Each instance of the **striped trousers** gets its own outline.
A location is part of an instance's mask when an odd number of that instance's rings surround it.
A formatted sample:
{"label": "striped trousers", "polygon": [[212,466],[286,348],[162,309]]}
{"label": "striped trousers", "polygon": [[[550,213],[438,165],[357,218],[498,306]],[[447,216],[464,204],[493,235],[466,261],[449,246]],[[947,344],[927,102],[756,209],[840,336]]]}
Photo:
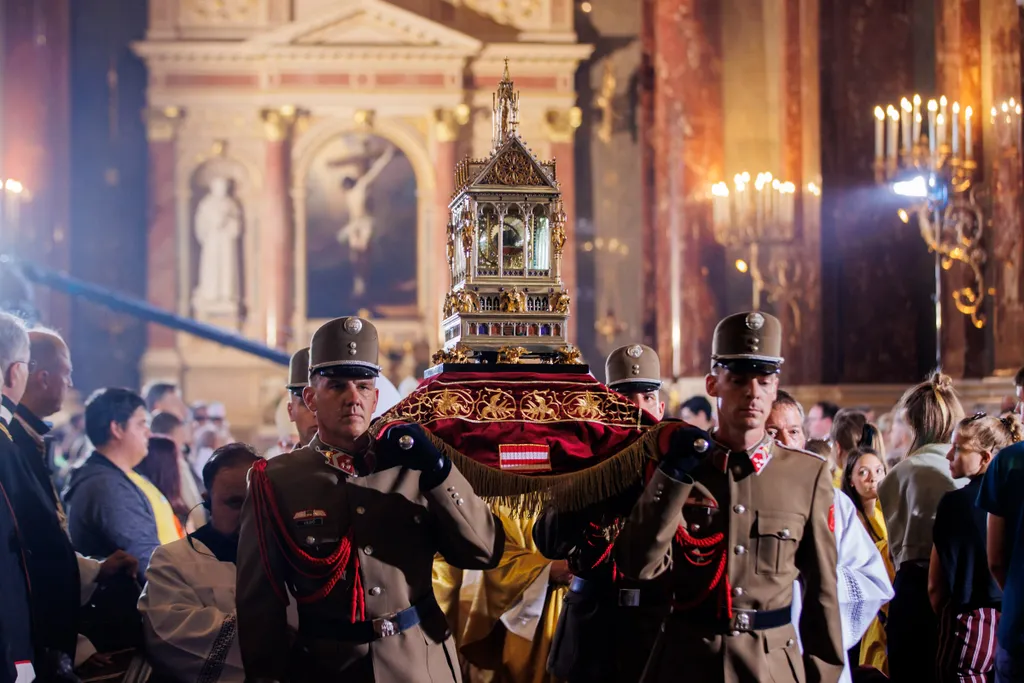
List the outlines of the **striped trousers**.
{"label": "striped trousers", "polygon": [[993,680],[996,645],[996,635],[1000,614],[998,610],[990,607],[961,612],[947,605],[939,620],[939,640],[936,665],[937,680],[941,683],[987,683]]}

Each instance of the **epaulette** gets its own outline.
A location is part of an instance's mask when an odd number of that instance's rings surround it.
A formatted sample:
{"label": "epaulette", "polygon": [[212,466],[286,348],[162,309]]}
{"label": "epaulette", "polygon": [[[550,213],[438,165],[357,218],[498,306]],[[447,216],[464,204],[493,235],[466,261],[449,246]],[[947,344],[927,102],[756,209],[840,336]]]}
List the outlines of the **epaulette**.
{"label": "epaulette", "polygon": [[808,450],[786,446],[782,444],[775,441],[776,446],[784,450],[811,456],[821,461],[827,461],[826,458],[816,453],[812,452]]}

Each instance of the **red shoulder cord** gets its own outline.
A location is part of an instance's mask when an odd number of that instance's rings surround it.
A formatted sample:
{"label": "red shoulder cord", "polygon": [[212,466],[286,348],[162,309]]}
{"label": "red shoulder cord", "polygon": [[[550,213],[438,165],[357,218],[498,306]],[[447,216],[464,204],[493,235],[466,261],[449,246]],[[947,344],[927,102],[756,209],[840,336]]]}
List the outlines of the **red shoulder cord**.
{"label": "red shoulder cord", "polygon": [[[718,607],[719,616],[724,609],[727,618],[731,619],[733,615],[731,586],[727,573],[727,554],[724,542],[724,533],[719,533],[703,538],[696,538],[690,535],[682,525],[677,528],[674,540],[676,545],[677,555],[681,554],[691,566],[704,567],[715,562],[715,555],[718,554],[716,571],[710,583],[693,598],[685,602],[673,601],[673,608],[680,611],[691,609],[705,601],[718,588],[720,593]],[[645,472],[645,483],[649,483],[658,464],[652,461]]]}
{"label": "red shoulder cord", "polygon": [[[365,620],[365,600],[360,573],[358,554],[353,551],[352,531],[350,529],[332,554],[324,558],[319,558],[306,553],[291,537],[279,510],[269,477],[266,473],[267,460],[260,460],[253,467],[250,484],[253,501],[261,562],[275,592],[283,602],[288,602],[281,582],[274,572],[270,562],[267,544],[268,531],[272,534],[285,559],[294,571],[305,578],[323,581],[321,587],[312,593],[304,595],[296,595],[296,601],[300,604],[310,604],[324,599],[344,576],[351,559],[353,575],[351,623]],[[271,529],[266,526],[269,520]],[[264,519],[265,514],[270,520]]]}
{"label": "red shoulder cord", "polygon": [[[616,534],[614,531],[608,535],[613,536],[610,540],[604,536],[604,527],[594,522],[590,522],[585,537],[586,542],[590,547],[595,548],[607,544],[596,561],[588,568],[592,570],[596,569],[611,558],[614,547]],[[617,581],[622,576],[617,569],[617,565],[613,559],[611,562],[612,578],[613,582]],[[615,518],[610,525],[613,530],[618,526],[619,520]]]}

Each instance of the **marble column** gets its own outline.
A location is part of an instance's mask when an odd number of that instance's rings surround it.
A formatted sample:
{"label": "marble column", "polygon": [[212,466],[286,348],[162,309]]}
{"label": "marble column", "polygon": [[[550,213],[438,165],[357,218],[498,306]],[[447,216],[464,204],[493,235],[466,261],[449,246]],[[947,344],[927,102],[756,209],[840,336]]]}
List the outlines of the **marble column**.
{"label": "marble column", "polygon": [[[986,181],[992,193],[992,224],[990,229],[988,278],[993,289],[990,322],[993,341],[993,371],[1002,374],[1011,374],[1024,364],[1024,289],[1022,285],[1022,270],[1024,266],[1024,241],[1021,211],[1024,204],[1024,191],[1022,187],[1022,149],[1019,135],[1020,117],[1012,129],[1003,118],[986,129],[990,132],[984,144]],[[989,108],[1012,98],[1018,103],[1022,100],[1021,25],[1024,12],[1014,0],[983,0],[982,5],[982,37],[985,87]],[[987,115],[980,119],[991,123]]]}
{"label": "marble column", "polygon": [[[427,260],[431,263],[446,262],[447,247],[447,228],[450,218],[449,206],[455,190],[454,176],[461,125],[455,112],[448,110],[437,110],[434,119],[434,149],[435,187],[434,229],[430,243],[419,247],[422,250],[426,250]],[[447,263],[445,269],[431,269],[432,276],[429,283],[429,310],[433,315],[433,319],[426,321],[428,328],[437,330],[438,338],[430,343],[441,342],[439,321],[441,320],[444,298],[451,286]]]}
{"label": "marble column", "polygon": [[[552,110],[547,113],[546,122],[547,133],[551,144],[551,156],[556,162],[556,174],[560,187],[564,211],[566,215],[565,231],[566,235],[566,245],[562,257],[562,280],[569,292],[572,304],[578,308],[580,301],[576,254],[577,245],[575,224],[576,218],[576,181],[574,139],[576,130],[580,124],[580,113],[578,109]],[[578,339],[577,328],[577,316],[570,315],[568,322],[567,337],[572,344]]]}
{"label": "marble column", "polygon": [[709,187],[722,178],[723,151],[723,128],[721,7],[718,0],[649,0],[644,9],[644,63],[641,101],[654,111],[642,113],[644,161],[652,180],[643,199],[651,207],[644,224],[644,337],[660,353],[665,377],[704,375],[707,370],[712,332],[720,313],[714,285],[723,256],[711,237]]}
{"label": "marble column", "polygon": [[264,198],[262,219],[260,223],[258,300],[264,317],[265,342],[272,348],[286,349],[292,336],[291,324],[294,284],[294,238],[291,207],[289,199],[290,169],[290,145],[292,129],[297,113],[292,106],[262,111],[266,139],[265,146]]}
{"label": "marble column", "polygon": [[[179,314],[179,271],[175,188],[176,138],[183,111],[177,108],[170,107],[162,109],[149,109],[144,112],[149,150],[147,264],[148,302],[171,313]],[[175,332],[167,327],[151,324],[148,327],[148,348],[153,349],[173,349],[175,345]]]}
{"label": "marble column", "polygon": [[[983,112],[981,36],[981,0],[937,0],[935,21],[936,51],[936,96],[945,95],[950,103],[959,102],[962,108],[970,107],[979,114]],[[958,311],[952,295],[954,291],[973,284],[969,269],[956,264],[942,275],[942,319],[943,371],[955,378],[970,376],[980,377],[986,375],[986,332],[973,326],[970,318]],[[972,129],[979,172],[977,180],[983,180],[985,163],[982,152],[985,126],[975,125]],[[975,115],[976,124],[984,120],[983,116]]]}
{"label": "marble column", "polygon": [[880,103],[897,102],[914,88],[914,23],[909,3],[881,3],[874,0],[821,0],[819,5],[820,129],[823,196],[821,230],[822,351],[823,383],[915,383],[934,365],[933,263],[915,226],[904,226],[895,215],[900,204],[889,189],[873,181],[873,108]]}

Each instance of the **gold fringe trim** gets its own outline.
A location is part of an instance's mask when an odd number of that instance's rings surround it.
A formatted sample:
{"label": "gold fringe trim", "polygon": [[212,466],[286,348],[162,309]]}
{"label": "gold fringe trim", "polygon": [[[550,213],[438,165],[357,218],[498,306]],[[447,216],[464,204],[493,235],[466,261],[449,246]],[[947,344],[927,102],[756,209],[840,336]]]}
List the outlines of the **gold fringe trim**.
{"label": "gold fringe trim", "polygon": [[430,432],[425,430],[436,447],[448,456],[480,497],[494,506],[508,507],[516,517],[531,517],[548,507],[567,511],[578,510],[617,495],[642,481],[645,463],[659,459],[658,434],[663,425],[654,425],[631,444],[603,462],[578,472],[556,475],[529,475],[507,472],[481,464],[458,451]]}

